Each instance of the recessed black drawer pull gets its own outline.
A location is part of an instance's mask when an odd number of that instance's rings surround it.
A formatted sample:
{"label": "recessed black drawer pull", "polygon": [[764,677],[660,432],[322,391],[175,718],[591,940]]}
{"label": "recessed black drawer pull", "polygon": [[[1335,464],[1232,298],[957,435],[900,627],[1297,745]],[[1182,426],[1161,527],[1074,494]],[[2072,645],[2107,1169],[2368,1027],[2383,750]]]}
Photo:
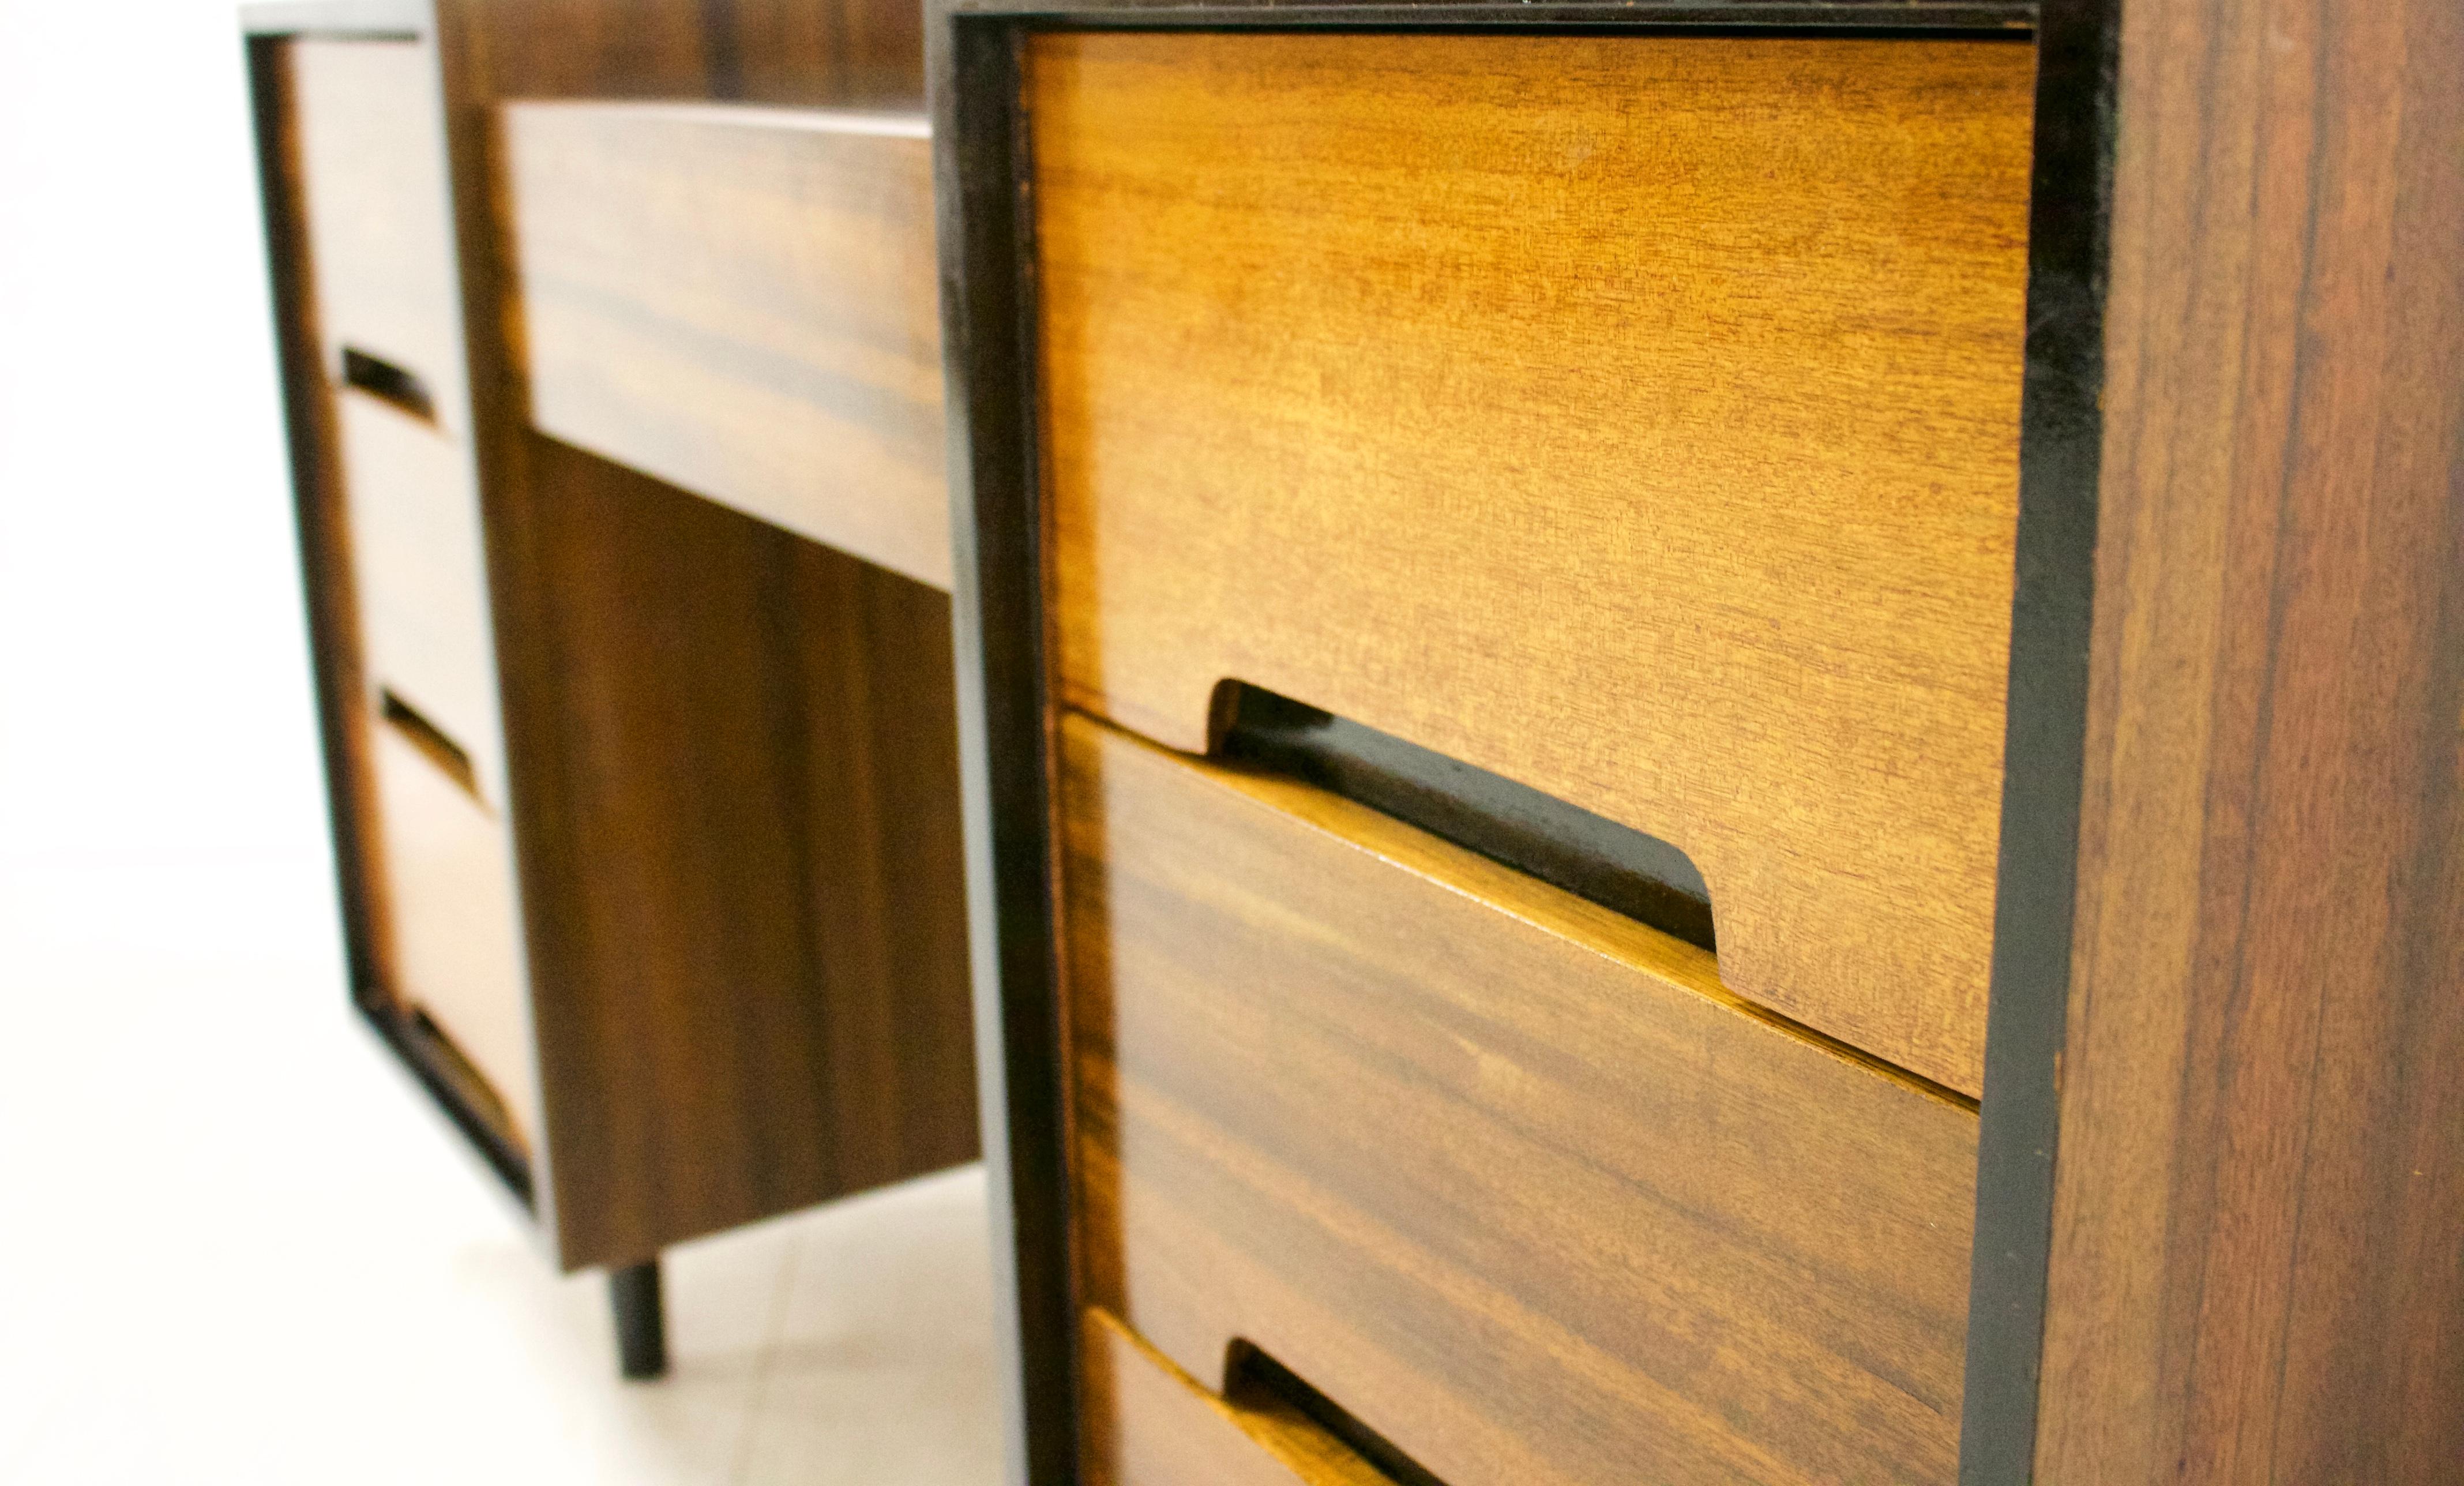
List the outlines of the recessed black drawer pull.
{"label": "recessed black drawer pull", "polygon": [[402,366],[347,344],[341,348],[341,380],[345,385],[371,395],[410,415],[431,423],[435,421],[434,398],[420,376]]}
{"label": "recessed black drawer pull", "polygon": [[1717,950],[1707,883],[1683,850],[1541,791],[1384,733],[1243,682],[1226,680],[1216,691],[1211,752],[1219,758],[1258,764],[1360,803],[1710,952]]}

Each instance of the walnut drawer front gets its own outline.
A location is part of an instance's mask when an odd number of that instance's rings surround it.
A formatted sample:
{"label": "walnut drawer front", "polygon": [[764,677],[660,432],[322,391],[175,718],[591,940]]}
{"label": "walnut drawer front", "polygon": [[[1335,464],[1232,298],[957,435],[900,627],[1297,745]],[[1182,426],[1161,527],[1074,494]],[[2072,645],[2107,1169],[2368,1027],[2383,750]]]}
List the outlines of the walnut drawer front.
{"label": "walnut drawer front", "polygon": [[505,107],[506,172],[534,425],[560,438],[946,591],[951,568],[929,127],[921,115],[597,100],[527,102]]}
{"label": "walnut drawer front", "polygon": [[399,725],[382,721],[371,728],[376,797],[377,852],[385,891],[380,908],[392,990],[408,1007],[424,1012],[491,1088],[516,1140],[536,1150],[535,1112],[539,1106],[509,832],[501,820],[463,788]]}
{"label": "walnut drawer front", "polygon": [[1024,68],[1052,638],[1062,699],[1177,748],[1202,751],[1220,681],[1249,682],[1503,775],[1676,844],[1702,869],[1720,925],[1720,974],[1730,988],[1947,1087],[1979,1093],[1997,839],[2015,514],[2034,53],[2023,40],[1059,33],[1030,38]]}
{"label": "walnut drawer front", "polygon": [[1299,1411],[1275,1398],[1238,1404],[1212,1396],[1099,1309],[1084,1313],[1082,1351],[1089,1398],[1084,1478],[1089,1486],[1394,1486],[1391,1479]]}
{"label": "walnut drawer front", "polygon": [[1083,1294],[1206,1386],[1221,1392],[1233,1342],[1262,1350],[1451,1486],[1483,1483],[1950,1481],[1955,1475],[1976,1139],[1972,1110],[1877,1063],[1800,1034],[1722,989],[1704,952],[1311,786],[1189,760],[1073,714],[1062,725],[1064,974],[1071,1045]]}
{"label": "walnut drawer front", "polygon": [[335,394],[362,645],[369,682],[407,700],[471,757],[484,793],[501,802],[501,746],[484,551],[475,487],[466,452],[432,427],[353,390]]}
{"label": "walnut drawer front", "polygon": [[457,281],[433,55],[426,43],[407,40],[299,39],[288,44],[297,114],[299,160],[315,320],[324,364],[330,374],[341,367],[343,348],[356,348],[407,369],[425,385],[437,414],[458,434],[467,433]]}

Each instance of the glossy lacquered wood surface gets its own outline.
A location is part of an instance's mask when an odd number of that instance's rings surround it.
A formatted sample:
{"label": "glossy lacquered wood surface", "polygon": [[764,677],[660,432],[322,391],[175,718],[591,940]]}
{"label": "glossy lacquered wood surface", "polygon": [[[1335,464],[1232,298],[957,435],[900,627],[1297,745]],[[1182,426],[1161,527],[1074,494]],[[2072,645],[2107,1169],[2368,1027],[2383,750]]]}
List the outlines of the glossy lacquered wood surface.
{"label": "glossy lacquered wood surface", "polygon": [[929,139],[921,115],[691,104],[542,102],[508,105],[504,117],[507,186],[532,421],[544,432],[945,590],[950,573]]}
{"label": "glossy lacquered wood surface", "polygon": [[372,846],[382,893],[384,945],[391,992],[401,1007],[426,1013],[489,1084],[517,1141],[537,1149],[539,1093],[530,1037],[525,964],[520,941],[509,831],[502,820],[454,782],[396,727],[380,723],[370,737],[376,791]]}
{"label": "glossy lacquered wood surface", "polygon": [[[567,1266],[630,1262],[684,1237],[969,1158],[976,1148],[944,597],[877,569],[859,582],[852,560],[536,432],[516,336],[522,320],[504,200],[502,105],[515,100],[694,98],[841,105],[920,92],[919,16],[911,3],[675,5],[672,0],[440,0],[435,11],[507,743],[551,1153],[545,1195],[557,1254]],[[851,610],[873,628],[836,629]]]}
{"label": "glossy lacquered wood surface", "polygon": [[2464,1478],[2464,12],[2450,4],[2134,3],[2123,7],[2101,517],[2079,877],[2035,1479],[2049,1483],[2433,1483]]}
{"label": "glossy lacquered wood surface", "polygon": [[1241,1406],[1210,1393],[1134,1336],[1108,1312],[1090,1308],[1085,1315],[1082,1346],[1087,1419],[1083,1478],[1087,1486],[1392,1486],[1391,1480],[1295,1408],[1278,1400],[1244,1401]]}
{"label": "glossy lacquered wood surface", "polygon": [[1217,683],[1248,681],[1517,780],[1675,843],[1707,879],[1729,987],[1960,1092],[1980,1088],[2012,586],[2033,54],[2010,41],[1057,33],[1027,39],[1024,69],[1054,646],[1064,699],[1179,748],[1202,748]]}
{"label": "glossy lacquered wood surface", "polygon": [[971,1159],[977,1146],[963,922],[947,597],[930,588],[540,437],[528,458],[553,607],[548,621],[561,721],[541,743],[578,784],[558,825],[588,870],[560,926],[576,960],[567,975],[534,987],[551,1127],[559,1240],[569,1263],[625,1261],[686,1237]]}
{"label": "glossy lacquered wood surface", "polygon": [[1077,1188],[1085,1295],[1218,1391],[1232,1342],[1258,1346],[1443,1480],[1545,1483],[1948,1480],[1954,1472],[1976,1126],[1971,1111],[1783,1028],[1724,992],[1703,952],[1312,787],[1187,760],[1074,716],[1061,727],[1065,973],[1076,1067]]}

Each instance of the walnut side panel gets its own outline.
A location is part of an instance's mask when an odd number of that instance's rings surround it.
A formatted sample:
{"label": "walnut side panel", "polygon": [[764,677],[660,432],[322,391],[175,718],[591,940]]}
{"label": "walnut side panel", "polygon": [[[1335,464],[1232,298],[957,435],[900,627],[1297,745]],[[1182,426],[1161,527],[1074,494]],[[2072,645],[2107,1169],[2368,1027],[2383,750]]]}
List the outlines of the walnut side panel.
{"label": "walnut side panel", "polygon": [[554,681],[555,764],[573,784],[560,830],[587,874],[557,886],[572,973],[535,984],[561,1252],[567,1265],[629,1261],[686,1237],[972,1159],[977,1145],[947,596],[542,437],[527,455],[553,610]]}
{"label": "walnut side panel", "polygon": [[1954,1475],[1976,1142],[1972,1112],[1776,1026],[1720,990],[1705,954],[1311,787],[1189,762],[1080,717],[1063,722],[1065,965],[1075,1054],[1081,1239],[1087,1303],[1111,1310],[1180,1367],[1220,1392],[1228,1343],[1253,1342],[1444,1480],[1532,1483],[1947,1481]]}
{"label": "walnut side panel", "polygon": [[2464,1471],[2464,11],[2443,0],[2366,6],[2133,0],[2123,8],[2101,515],[2083,826],[2035,1479],[2113,1483],[2429,1483]]}
{"label": "walnut side panel", "polygon": [[2033,55],[2021,42],[1067,33],[1031,36],[1025,56],[1056,658],[1065,699],[1177,747],[1200,750],[1218,680],[1250,681],[1586,806],[1686,850],[1710,884],[1727,983],[1797,1019],[1967,1094],[1979,1090],[1992,910],[2015,516]]}
{"label": "walnut side panel", "polygon": [[[929,940],[947,960],[913,970],[899,996],[901,1090],[842,1089],[827,1036],[846,999],[812,993],[820,922],[797,884],[835,847],[826,823],[864,832],[870,813],[830,810],[792,731],[839,706],[860,731],[888,726],[854,699],[801,695],[811,661],[782,570],[833,553],[536,434],[513,333],[520,319],[502,195],[501,105],[517,98],[715,98],[844,105],[853,93],[919,94],[920,16],[896,0],[676,4],[671,0],[436,0],[435,10],[510,777],[551,1151],[549,1213],[564,1263],[627,1262],[671,1241],[849,1190],[865,1171],[923,1170],[967,1159],[977,1148],[965,1004],[964,923],[957,876],[898,888],[901,920],[879,931]],[[947,611],[896,620],[909,642],[866,641],[885,683],[947,666]],[[908,830],[957,832],[952,754],[913,747],[876,768],[934,775],[946,813],[905,811]],[[828,1134],[843,1110],[855,1131],[878,1131],[887,1106],[902,1129],[895,1150],[847,1151]],[[784,724],[791,741],[763,742],[750,733]],[[919,863],[940,851],[911,843],[898,852]]]}
{"label": "walnut side panel", "polygon": [[534,425],[561,439],[946,590],[950,570],[929,140],[921,117],[704,105],[544,102],[504,109],[508,196]]}

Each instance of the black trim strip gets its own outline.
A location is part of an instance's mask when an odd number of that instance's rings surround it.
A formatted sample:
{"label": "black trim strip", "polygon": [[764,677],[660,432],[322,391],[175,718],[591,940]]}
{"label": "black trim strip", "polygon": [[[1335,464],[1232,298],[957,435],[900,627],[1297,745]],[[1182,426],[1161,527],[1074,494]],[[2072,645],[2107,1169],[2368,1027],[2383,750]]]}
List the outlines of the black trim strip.
{"label": "black trim strip", "polygon": [[2103,336],[2114,150],[2119,0],[2048,0],[2039,35],[2019,512],[1995,925],[1983,1099],[1961,1453],[1961,1486],[2022,1486],[2033,1479],[2050,1252],[2060,1063],[2066,1031],[2083,770],[2102,428]]}
{"label": "black trim strip", "polygon": [[447,1039],[417,1025],[423,1019],[396,1009],[378,987],[368,987],[355,998],[364,1019],[517,1200],[536,1216],[534,1179],[528,1156],[481,1104],[495,1098],[480,1079],[484,1098],[464,1086],[466,1080],[479,1079]]}
{"label": "black trim strip", "polygon": [[1043,566],[1031,356],[1031,258],[1024,237],[1026,175],[1018,115],[1020,62],[1013,28],[951,24],[937,16],[927,24],[927,77],[932,100],[954,544],[953,618],[982,1148],[991,1198],[996,1292],[1013,1303],[996,1308],[996,1351],[1003,1364],[1006,1479],[1056,1484],[1077,1480],[1078,1306],[1071,1242],[1068,1142],[1064,1088],[1067,1062],[1053,918],[1055,873],[1049,826],[1051,747],[1044,654]]}

